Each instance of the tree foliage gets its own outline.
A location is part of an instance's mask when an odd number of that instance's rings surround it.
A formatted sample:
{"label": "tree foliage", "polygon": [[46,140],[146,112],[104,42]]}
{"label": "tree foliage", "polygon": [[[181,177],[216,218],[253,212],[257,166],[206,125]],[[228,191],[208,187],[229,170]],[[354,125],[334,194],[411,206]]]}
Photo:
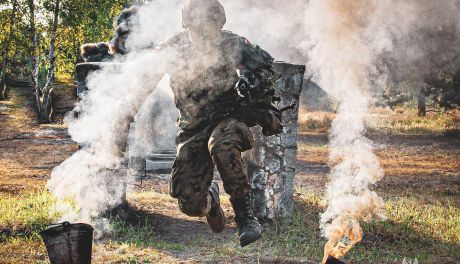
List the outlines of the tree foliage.
{"label": "tree foliage", "polygon": [[[101,0],[97,1],[83,0],[76,1],[72,0],[61,0],[58,18],[56,41],[56,73],[61,74],[73,74],[74,66],[80,59],[79,48],[84,43],[99,41],[103,39],[109,39],[113,31],[113,19],[120,13],[122,9],[131,3],[127,0]],[[28,6],[29,0],[5,0],[5,3],[0,4],[0,47],[10,46],[7,58],[11,63],[11,68],[5,71],[10,78],[29,79],[32,68],[31,61],[33,50],[33,43],[31,43],[31,35],[30,14]],[[56,0],[33,0],[36,15],[35,22],[35,30],[37,34],[37,55],[39,59],[39,82],[44,82],[46,75],[46,69],[49,65],[47,58],[53,25],[53,8]],[[10,44],[7,40],[10,33],[9,25],[14,1],[18,2],[17,15]],[[0,65],[3,65],[3,58],[0,58]]]}
{"label": "tree foliage", "polygon": [[85,0],[4,0],[0,5],[0,46],[2,50],[0,54],[0,100],[6,96],[6,80],[20,79],[31,82],[35,96],[35,104],[40,122],[50,122],[52,113],[52,82],[55,75],[73,75],[75,64],[80,61],[80,46],[85,43],[109,39],[113,31],[113,20],[120,12],[131,3],[127,0],[101,0],[97,1]]}
{"label": "tree foliage", "polygon": [[8,90],[6,83],[6,72],[9,70],[10,62],[9,58],[10,56],[9,52],[11,48],[11,43],[13,42],[14,32],[15,25],[18,12],[18,0],[12,0],[11,5],[11,9],[9,13],[7,12],[3,13],[3,14],[7,21],[2,27],[2,31],[5,32],[2,37],[1,53],[0,76],[0,99],[6,99]]}
{"label": "tree foliage", "polygon": [[460,60],[459,51],[460,36],[458,33],[458,21],[448,17],[444,19],[428,25],[422,23],[419,29],[402,39],[394,40],[398,45],[390,52],[384,53],[381,59],[385,69],[389,77],[388,88],[384,94],[384,100],[391,106],[417,99],[419,107],[419,115],[424,115],[425,110],[423,110],[424,98],[429,98],[440,107],[446,110],[460,109]]}

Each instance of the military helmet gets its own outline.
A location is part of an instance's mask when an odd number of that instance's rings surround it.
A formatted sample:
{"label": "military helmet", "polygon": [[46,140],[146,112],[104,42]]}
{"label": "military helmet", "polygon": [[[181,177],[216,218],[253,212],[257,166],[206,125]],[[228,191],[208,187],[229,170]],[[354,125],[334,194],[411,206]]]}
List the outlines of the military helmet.
{"label": "military helmet", "polygon": [[221,3],[217,0],[186,0],[182,11],[183,23],[183,28],[193,27],[200,28],[204,25],[211,23],[214,24],[220,28],[222,28],[226,22],[226,16],[224,8]]}

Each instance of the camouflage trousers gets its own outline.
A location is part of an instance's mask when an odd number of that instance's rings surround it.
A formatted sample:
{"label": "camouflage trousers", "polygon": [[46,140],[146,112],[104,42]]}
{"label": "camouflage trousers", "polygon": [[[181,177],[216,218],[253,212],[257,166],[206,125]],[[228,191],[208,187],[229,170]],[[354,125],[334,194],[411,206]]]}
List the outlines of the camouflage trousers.
{"label": "camouflage trousers", "polygon": [[209,189],[213,179],[215,165],[223,181],[225,191],[232,197],[236,198],[241,197],[250,192],[250,186],[246,166],[241,156],[241,153],[252,148],[253,144],[253,139],[252,134],[246,124],[233,118],[228,118],[215,125],[207,127],[198,131],[181,130],[176,137],[177,153],[170,180],[170,193],[172,197],[177,198],[180,210],[184,213],[190,216],[205,216],[209,212],[211,204],[211,198],[209,193]]}

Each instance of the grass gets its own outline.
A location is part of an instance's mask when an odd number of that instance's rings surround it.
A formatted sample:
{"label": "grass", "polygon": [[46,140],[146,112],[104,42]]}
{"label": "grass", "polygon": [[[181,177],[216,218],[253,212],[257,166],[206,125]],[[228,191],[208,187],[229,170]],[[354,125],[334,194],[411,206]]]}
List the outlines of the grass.
{"label": "grass", "polygon": [[[387,207],[387,214],[393,222],[403,223],[404,226],[415,231],[417,236],[424,236],[433,238],[435,240],[447,243],[460,244],[460,208],[453,205],[452,201],[447,200],[447,203],[441,203],[437,201],[431,204],[420,203],[420,200],[410,197],[393,197],[388,200]],[[410,241],[411,238],[415,239],[414,234],[411,236],[407,237]]]}
{"label": "grass", "polygon": [[177,243],[168,243],[161,240],[149,224],[149,219],[145,219],[145,223],[143,224],[134,226],[122,219],[116,218],[111,218],[110,223],[113,233],[109,239],[110,243],[116,242],[138,248],[148,247],[155,248],[159,250],[166,250],[181,251],[185,249],[185,245]]}
{"label": "grass", "polygon": [[[363,228],[365,235],[364,241],[352,250],[345,260],[351,263],[389,263],[402,262],[404,258],[411,259],[417,259],[423,263],[453,263],[460,258],[460,252],[456,251],[460,244],[460,209],[450,204],[435,203],[431,204],[421,203],[415,198],[409,197],[385,197],[387,221],[379,222],[363,223]],[[214,247],[214,258],[241,258],[251,256],[256,259],[267,260],[280,260],[306,258],[319,262],[322,257],[322,251],[325,241],[320,236],[320,231],[318,227],[319,214],[324,208],[322,196],[303,190],[297,191],[295,210],[294,214],[291,218],[283,220],[266,227],[263,240],[243,249],[239,247],[236,235],[218,244],[209,243],[205,237],[198,238],[193,244],[205,247]]]}
{"label": "grass", "polygon": [[429,112],[426,117],[421,117],[417,116],[416,108],[405,108],[401,107],[394,110],[396,111],[386,110],[380,110],[378,115],[379,121],[377,125],[378,131],[386,130],[396,134],[432,135],[439,135],[453,133],[456,131],[460,130],[460,121],[459,123],[460,114],[458,111],[450,113],[437,113]]}
{"label": "grass", "polygon": [[[363,228],[365,235],[363,242],[354,248],[346,258],[348,263],[392,263],[397,262],[401,263],[404,258],[411,259],[417,259],[423,263],[455,263],[460,257],[458,250],[460,243],[460,209],[448,204],[422,204],[412,197],[390,197],[385,199],[387,221],[379,222],[364,223]],[[289,257],[310,256],[310,259],[320,262],[322,255],[322,249],[325,242],[320,236],[318,226],[319,218],[317,214],[323,210],[322,197],[302,190],[303,194],[296,198],[295,212],[292,218],[282,221],[267,229],[260,247],[263,252],[269,252],[278,257]],[[238,251],[231,246],[220,252],[233,254]]]}
{"label": "grass", "polygon": [[[169,257],[163,252],[168,251],[183,251],[185,247],[183,244],[165,242],[158,238],[157,234],[153,231],[152,227],[146,224],[134,226],[119,218],[111,218],[110,221],[112,232],[110,236],[107,240],[99,242],[94,248],[95,262],[98,263],[156,263],[166,261]],[[148,219],[145,220],[147,224]]]}
{"label": "grass", "polygon": [[[276,223],[266,228],[263,240],[242,250],[238,245],[236,235],[219,243],[210,243],[206,236],[198,236],[193,245],[185,243],[170,243],[161,240],[145,219],[145,224],[133,225],[118,218],[110,218],[113,233],[109,239],[94,247],[96,259],[103,257],[110,263],[148,263],[168,257],[165,252],[181,252],[192,246],[206,248],[213,247],[214,258],[251,256],[263,259],[269,257],[284,259],[307,256],[316,261],[320,261],[325,240],[319,236],[318,215],[324,207],[321,196],[302,189],[296,192],[296,205],[293,217]],[[384,222],[375,222],[364,224],[363,228],[366,235],[363,242],[356,247],[346,258],[351,263],[391,263],[395,260],[401,261],[404,257],[412,259],[416,258],[423,263],[454,263],[453,261],[460,258],[460,253],[457,249],[460,245],[460,208],[451,203],[423,203],[409,195],[405,197],[386,197],[386,213],[388,220]],[[46,256],[37,232],[51,222],[49,211],[55,200],[47,191],[23,196],[20,200],[15,197],[0,198],[0,226],[15,229],[29,228],[30,232],[17,234],[13,236],[3,237],[3,242],[0,248],[14,250],[15,254],[22,254],[38,261]],[[161,197],[166,194],[147,193],[132,194],[138,198]]]}
{"label": "grass", "polygon": [[[460,129],[460,113],[456,111],[449,113],[430,113],[425,117],[418,117],[414,108],[402,107],[394,110],[382,109],[373,109],[371,115],[373,120],[371,132],[378,142],[384,142],[383,148],[378,148],[377,153],[387,176],[378,186],[377,191],[385,198],[387,221],[381,222],[364,223],[363,228],[365,235],[364,240],[352,250],[346,259],[352,263],[401,263],[404,258],[412,260],[416,258],[422,263],[457,263],[460,258],[460,214],[458,190],[458,150],[454,145],[449,144],[449,137],[434,141],[430,138],[446,135],[457,136]],[[328,152],[327,137],[318,141],[316,135],[325,136],[335,114],[322,112],[314,113],[305,113],[301,112],[302,117],[299,123],[299,133],[307,136],[306,141],[299,143],[300,160],[310,163],[328,163],[327,156]],[[304,248],[300,240],[294,237],[287,245],[279,244],[278,248],[287,248],[286,252],[296,252],[300,254]],[[301,203],[307,206],[307,211],[311,211],[313,207],[322,208],[320,203],[305,200]],[[298,216],[288,220],[288,225],[285,229],[295,228],[300,220]],[[318,226],[318,217],[314,217],[315,221],[305,222],[312,231]],[[306,236],[305,239],[313,239],[311,244],[322,244],[319,236]],[[303,253],[314,255],[319,262],[321,252],[313,251]],[[382,140],[380,135],[396,138],[396,142]],[[326,179],[314,179],[321,183],[316,185],[324,186]],[[298,210],[303,210],[303,205],[297,205]],[[278,236],[272,235],[273,240]],[[413,137],[401,137],[407,135]]]}
{"label": "grass", "polygon": [[26,230],[35,234],[38,230],[51,223],[50,209],[55,203],[54,197],[49,193],[45,191],[38,193],[33,193],[25,195],[19,198],[14,196],[4,197],[0,198],[0,227],[14,232],[18,230]]}
{"label": "grass", "polygon": [[[407,257],[412,259],[416,258],[424,263],[453,263],[460,258],[460,252],[457,251],[460,245],[460,210],[449,205],[437,203],[433,204],[425,204],[412,197],[390,197],[386,199],[386,214],[389,220],[382,222],[375,222],[364,224],[363,227],[365,234],[368,234],[363,243],[358,246],[350,256],[358,260],[363,259],[372,259],[376,264],[381,258],[390,261],[395,258],[400,259]],[[367,256],[371,252],[375,255],[373,259]]]}
{"label": "grass", "polygon": [[[56,215],[50,215],[50,210],[56,202],[54,197],[48,191],[44,191],[39,193],[32,193],[18,197],[0,197],[0,231],[4,230],[0,238],[0,259],[0,263],[27,263],[28,259],[32,259],[36,262],[44,261],[46,257],[46,251],[40,237],[39,232],[43,230],[47,225],[51,224]],[[183,251],[186,245],[175,243],[170,243],[159,240],[150,225],[132,225],[121,219],[114,217],[109,219],[112,232],[108,238],[95,245],[94,250],[96,263],[143,263],[150,263],[165,259],[163,251]]]}
{"label": "grass", "polygon": [[268,249],[273,252],[277,257],[284,256],[290,257],[307,256],[316,261],[320,261],[322,257],[322,249],[325,242],[320,236],[318,215],[320,211],[322,201],[320,197],[310,193],[303,192],[303,194],[297,196],[296,199],[295,210],[292,218],[281,221],[272,227],[268,228],[263,242]]}
{"label": "grass", "polygon": [[330,127],[333,120],[335,116],[333,113],[325,112],[311,112],[304,108],[299,109],[299,118],[298,123],[301,131],[314,131],[320,133],[326,133]]}
{"label": "grass", "polygon": [[2,234],[0,238],[0,263],[39,263],[45,260],[46,249],[40,239],[39,233],[43,228],[51,223],[50,210],[55,201],[51,194],[46,191],[33,193],[18,196],[0,197],[0,230]]}
{"label": "grass", "polygon": [[[376,131],[400,135],[443,135],[458,134],[460,130],[460,111],[453,111],[449,113],[437,112],[429,112],[426,117],[419,117],[415,108],[411,107],[400,107],[393,110],[382,108],[376,108],[371,111],[368,122],[371,131],[376,132]],[[299,114],[299,131],[305,132],[327,133],[336,114],[329,112],[310,112],[301,107]]]}

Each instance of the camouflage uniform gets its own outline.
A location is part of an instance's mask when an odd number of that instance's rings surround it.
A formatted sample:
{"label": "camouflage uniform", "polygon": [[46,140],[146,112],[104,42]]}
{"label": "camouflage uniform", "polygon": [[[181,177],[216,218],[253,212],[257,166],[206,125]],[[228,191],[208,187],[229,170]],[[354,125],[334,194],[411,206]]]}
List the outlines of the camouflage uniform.
{"label": "camouflage uniform", "polygon": [[173,48],[179,56],[174,61],[170,71],[171,81],[171,87],[173,91],[175,103],[180,112],[180,117],[177,122],[180,129],[176,139],[177,153],[170,181],[170,195],[178,199],[180,210],[189,216],[205,216],[210,210],[211,198],[209,192],[215,164],[220,174],[224,184],[224,189],[231,197],[236,198],[244,196],[250,192],[250,187],[246,168],[240,154],[253,147],[253,138],[249,128],[256,124],[248,116],[235,89],[235,85],[239,79],[238,71],[247,71],[261,79],[269,79],[275,75],[272,66],[273,59],[265,60],[257,54],[269,55],[243,38],[230,32],[222,31],[221,37],[215,40],[210,47],[205,48],[193,46],[186,31],[174,36],[160,45],[160,49]]}

